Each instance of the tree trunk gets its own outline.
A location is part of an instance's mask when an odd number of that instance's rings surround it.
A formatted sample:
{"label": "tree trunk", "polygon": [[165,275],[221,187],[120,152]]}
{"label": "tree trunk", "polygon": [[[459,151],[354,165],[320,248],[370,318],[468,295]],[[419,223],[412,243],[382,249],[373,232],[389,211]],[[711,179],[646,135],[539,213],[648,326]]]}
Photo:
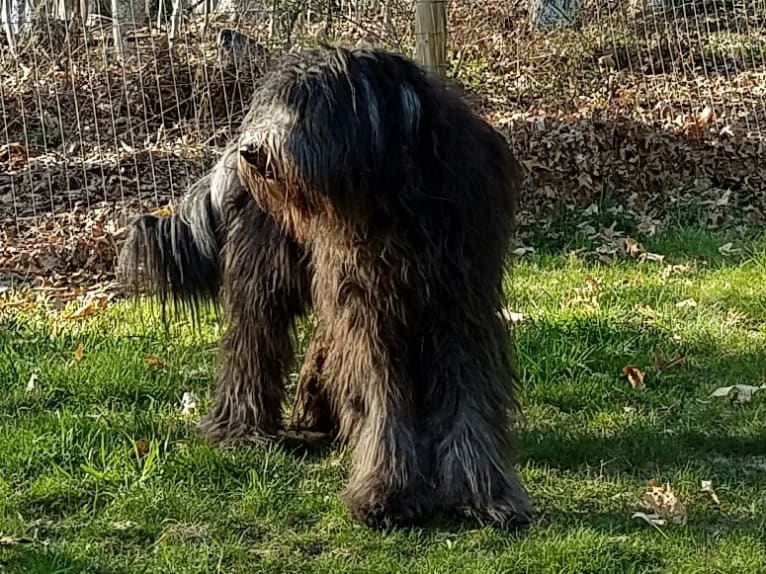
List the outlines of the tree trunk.
{"label": "tree trunk", "polygon": [[11,53],[15,57],[17,54],[17,46],[16,39],[19,32],[22,27],[28,19],[28,15],[25,10],[29,8],[28,3],[21,0],[2,0],[2,5],[0,5],[0,17]]}

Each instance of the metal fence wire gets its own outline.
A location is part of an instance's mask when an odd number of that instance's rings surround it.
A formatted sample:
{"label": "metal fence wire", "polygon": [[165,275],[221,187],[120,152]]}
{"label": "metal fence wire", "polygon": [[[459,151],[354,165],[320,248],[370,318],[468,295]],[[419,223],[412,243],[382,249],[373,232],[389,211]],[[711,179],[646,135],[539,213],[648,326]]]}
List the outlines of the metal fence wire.
{"label": "metal fence wire", "polygon": [[[281,53],[325,41],[345,45],[374,44],[415,56],[416,0],[0,0],[3,27],[0,49],[0,286],[25,280],[48,288],[113,277],[115,247],[129,215],[171,207],[190,183],[210,167],[244,115],[256,80]],[[476,108],[507,134],[526,169],[528,182],[522,215],[530,222],[555,205],[582,205],[611,196],[644,213],[686,196],[731,201],[752,218],[764,215],[766,182],[763,135],[766,127],[766,0],[454,0],[447,3],[448,39],[446,74],[461,82]]]}

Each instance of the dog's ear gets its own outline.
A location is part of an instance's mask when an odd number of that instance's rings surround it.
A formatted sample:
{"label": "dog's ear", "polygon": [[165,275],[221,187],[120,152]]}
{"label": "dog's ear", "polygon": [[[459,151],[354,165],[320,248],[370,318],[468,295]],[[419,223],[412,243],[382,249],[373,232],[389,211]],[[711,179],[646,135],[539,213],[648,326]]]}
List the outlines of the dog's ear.
{"label": "dog's ear", "polygon": [[263,147],[254,143],[249,144],[241,144],[239,148],[239,153],[242,159],[262,177],[265,179],[275,179],[275,173],[270,156]]}

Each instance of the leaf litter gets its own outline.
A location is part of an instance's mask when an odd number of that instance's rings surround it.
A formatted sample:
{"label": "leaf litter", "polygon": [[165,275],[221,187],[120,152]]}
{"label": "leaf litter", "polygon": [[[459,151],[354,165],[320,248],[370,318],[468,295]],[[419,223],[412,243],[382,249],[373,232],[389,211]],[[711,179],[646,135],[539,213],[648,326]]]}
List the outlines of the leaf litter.
{"label": "leaf litter", "polygon": [[641,390],[645,389],[645,374],[639,367],[632,365],[628,365],[621,370],[626,377],[631,387],[635,390]]}
{"label": "leaf litter", "polygon": [[144,363],[151,368],[158,370],[162,370],[166,367],[166,363],[162,358],[157,355],[153,354],[148,354],[144,359]]}
{"label": "leaf litter", "polygon": [[701,480],[701,492],[708,494],[715,504],[720,505],[720,501],[716,492],[713,487],[713,480]]}
{"label": "leaf litter", "polygon": [[187,391],[182,395],[181,404],[181,410],[183,416],[189,416],[196,413],[197,407],[197,399],[196,395],[192,392]]}
{"label": "leaf litter", "polygon": [[[737,53],[729,54],[737,74],[712,73],[710,62],[698,62],[693,41],[669,45],[670,54],[657,54],[632,37],[662,25],[661,37],[676,34],[672,21],[658,21],[651,10],[631,9],[632,17],[619,24],[627,43],[617,49],[602,32],[604,23],[592,10],[584,11],[582,28],[575,38],[568,29],[542,34],[514,27],[512,34],[504,27],[528,17],[525,4],[489,0],[449,4],[450,34],[461,49],[451,57],[451,74],[468,89],[474,107],[508,137],[526,173],[519,217],[522,233],[545,222],[560,205],[581,209],[590,217],[604,214],[598,203],[606,197],[617,200],[623,214],[634,218],[641,232],[651,235],[673,218],[670,212],[689,203],[703,207],[710,227],[719,226],[732,211],[759,222],[766,211],[766,170],[761,161],[763,140],[751,127],[766,125],[766,110],[762,105],[766,76],[761,66]],[[224,144],[226,134],[205,127],[235,123],[245,114],[253,83],[238,70],[211,70],[211,45],[205,40],[200,50],[187,50],[158,33],[134,38],[137,49],[154,54],[151,67],[131,60],[121,64],[93,62],[82,49],[70,54],[66,71],[47,64],[13,66],[3,87],[7,118],[26,117],[23,131],[15,122],[0,150],[0,280],[9,277],[69,298],[90,283],[113,286],[115,254],[127,217],[140,212],[171,213],[173,200],[204,172],[203,149]],[[354,22],[336,22],[333,40],[351,45],[365,40],[371,29],[401,45],[413,42],[410,16],[392,12],[384,20],[371,16],[363,29]],[[685,36],[711,27],[730,30],[738,11],[701,15],[694,11],[684,15]],[[70,137],[47,147],[30,141],[27,134],[60,133],[73,124],[87,134],[110,134],[109,138]],[[688,74],[685,67],[648,75],[658,57],[679,62],[695,61],[705,74]],[[621,249],[615,236],[602,242],[599,255],[609,259]],[[112,97],[115,80],[127,77],[121,99]],[[205,32],[207,24],[191,18],[188,33]],[[136,109],[145,111],[146,122],[128,121]],[[646,260],[660,262],[661,255],[637,253]],[[82,108],[76,101],[92,99],[94,106]],[[754,8],[743,9],[754,19]],[[94,43],[106,41],[97,33]],[[221,96],[237,93],[236,100]]]}
{"label": "leaf litter", "polygon": [[83,304],[73,312],[64,316],[64,320],[69,320],[80,319],[86,317],[90,317],[95,315],[106,308],[107,302],[105,299],[97,297],[90,298]]}
{"label": "leaf litter", "polygon": [[31,544],[34,542],[32,539],[22,537],[20,538],[9,536],[0,536],[0,548],[7,548],[20,545]]}
{"label": "leaf litter", "polygon": [[26,392],[30,393],[34,391],[38,388],[38,377],[36,373],[32,373],[30,376],[26,385]]}
{"label": "leaf litter", "polygon": [[739,404],[750,402],[754,397],[754,395],[762,391],[766,391],[766,384],[760,386],[756,386],[743,384],[738,384],[736,385],[720,387],[714,390],[709,397],[714,398],[724,398]]}
{"label": "leaf litter", "polygon": [[670,484],[660,486],[652,479],[648,485],[648,489],[637,506],[637,511],[633,513],[631,517],[643,520],[660,532],[663,536],[667,536],[660,528],[669,524],[684,525],[687,521],[687,511],[682,501],[676,492],[674,492]]}

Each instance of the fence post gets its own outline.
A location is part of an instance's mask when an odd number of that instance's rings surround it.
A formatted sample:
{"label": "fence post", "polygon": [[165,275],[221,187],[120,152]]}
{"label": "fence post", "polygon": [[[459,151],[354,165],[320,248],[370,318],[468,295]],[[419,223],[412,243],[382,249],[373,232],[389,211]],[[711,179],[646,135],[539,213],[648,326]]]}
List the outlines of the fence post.
{"label": "fence post", "polygon": [[447,33],[446,0],[416,0],[416,17],[415,28],[417,60],[429,70],[442,75],[446,73],[447,64],[446,59]]}

